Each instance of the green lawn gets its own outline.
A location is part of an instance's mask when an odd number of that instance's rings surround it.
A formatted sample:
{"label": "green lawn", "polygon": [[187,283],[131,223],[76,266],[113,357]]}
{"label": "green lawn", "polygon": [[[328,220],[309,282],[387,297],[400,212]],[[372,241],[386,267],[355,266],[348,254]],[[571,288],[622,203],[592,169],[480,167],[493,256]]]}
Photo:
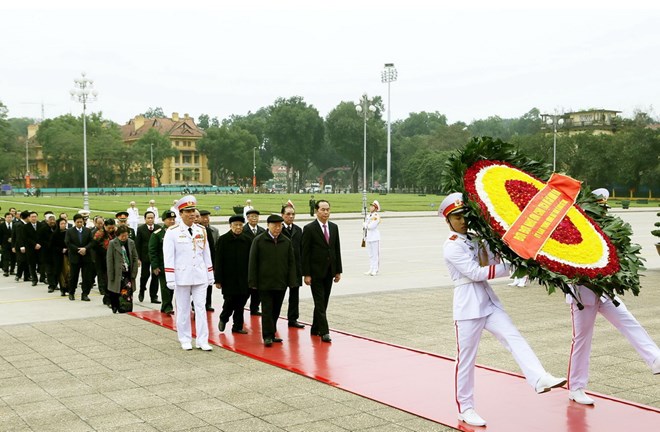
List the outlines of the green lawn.
{"label": "green lawn", "polygon": [[[210,210],[215,215],[233,215],[233,206],[243,206],[246,199],[252,199],[252,205],[263,213],[279,212],[282,205],[291,199],[299,213],[303,214],[307,213],[310,194],[271,194],[205,195],[196,195],[199,208]],[[149,199],[155,199],[157,208],[162,212],[171,206],[173,200],[181,198],[180,193],[171,195],[146,195],[90,196],[90,207],[93,215],[99,214],[108,216],[128,207],[131,200],[135,201],[140,212],[144,212],[148,206]],[[3,214],[12,206],[22,210],[35,210],[41,215],[46,209],[56,213],[67,212],[70,216],[82,207],[82,196],[46,196],[38,197],[0,197],[0,205]],[[445,196],[434,195],[396,194],[380,195],[376,194],[368,194],[368,200],[378,199],[384,211],[421,211],[435,210]],[[362,209],[362,194],[315,194],[316,199],[328,199],[334,213],[360,213]],[[220,207],[219,211],[214,210],[216,206]]]}
{"label": "green lawn", "polygon": [[[243,206],[246,199],[252,199],[253,206],[263,213],[279,212],[283,204],[291,198],[299,214],[308,214],[308,202],[311,194],[269,194],[207,195],[200,194],[196,196],[199,208],[210,210],[213,215],[230,216],[233,212],[233,206]],[[11,197],[0,197],[0,205],[3,214],[12,206],[22,210],[35,210],[41,215],[46,209],[56,213],[67,212],[70,217],[82,207],[82,195],[71,196]],[[148,201],[152,198],[156,200],[156,206],[160,212],[170,208],[174,199],[179,199],[181,194],[163,195],[144,195],[90,196],[90,207],[93,215],[99,214],[109,216],[120,210],[126,210],[131,200],[135,201],[140,212],[144,212],[148,206]],[[444,197],[439,195],[395,194],[380,195],[376,194],[368,194],[368,200],[378,199],[384,211],[423,211],[436,210]],[[331,204],[334,213],[360,213],[362,209],[362,194],[315,194],[316,199],[326,198]],[[638,204],[633,200],[630,207],[657,207],[660,203],[657,199],[652,199],[646,204]],[[611,200],[610,206],[621,209],[620,198]],[[216,206],[220,207],[219,211],[214,210]]]}

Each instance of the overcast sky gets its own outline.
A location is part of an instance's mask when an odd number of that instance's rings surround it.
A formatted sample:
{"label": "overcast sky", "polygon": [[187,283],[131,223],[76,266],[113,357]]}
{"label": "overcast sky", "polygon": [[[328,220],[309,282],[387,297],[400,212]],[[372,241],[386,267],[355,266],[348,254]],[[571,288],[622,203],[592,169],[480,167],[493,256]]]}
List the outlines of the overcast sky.
{"label": "overcast sky", "polygon": [[69,93],[82,70],[93,80],[100,96],[89,108],[122,125],[149,107],[162,107],[167,116],[174,112],[198,117],[203,112],[221,118],[253,111],[270,104],[278,97],[301,96],[324,116],[341,101],[357,101],[362,94],[387,96],[387,87],[379,78],[385,62],[393,62],[398,70],[398,80],[391,84],[391,119],[405,118],[410,112],[440,111],[453,123],[494,116],[519,117],[535,106],[545,112],[600,108],[619,110],[629,117],[635,110],[650,111],[660,98],[660,9],[641,0],[617,1],[554,1],[551,6],[528,6],[524,1],[462,1],[460,7],[432,6],[439,2],[411,0],[391,1],[311,1],[284,0],[220,1],[114,1],[91,7],[91,1],[24,1],[0,4],[0,99],[9,109],[9,117],[40,117],[43,101],[46,118],[68,113],[81,114],[81,104],[72,102]]}

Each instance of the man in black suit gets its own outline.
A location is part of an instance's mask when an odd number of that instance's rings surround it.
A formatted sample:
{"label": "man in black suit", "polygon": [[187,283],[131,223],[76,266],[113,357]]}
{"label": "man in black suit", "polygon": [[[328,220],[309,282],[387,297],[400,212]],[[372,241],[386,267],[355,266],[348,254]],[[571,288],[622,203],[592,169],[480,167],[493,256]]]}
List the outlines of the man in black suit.
{"label": "man in black suit", "polygon": [[38,235],[38,242],[41,246],[39,254],[40,254],[40,280],[48,284],[48,292],[50,293],[54,292],[57,287],[57,278],[54,269],[54,260],[57,253],[51,249],[51,238],[59,229],[56,224],[56,220],[54,214],[48,211],[45,215],[45,222],[42,222],[37,231]]}
{"label": "man in black suit", "polygon": [[[247,237],[250,242],[252,242],[256,236],[266,231],[266,230],[258,225],[260,212],[253,208],[246,212],[247,222],[243,227],[243,234]],[[261,314],[259,307],[261,302],[259,292],[255,289],[250,289],[250,314],[253,315],[260,316]]]}
{"label": "man in black suit", "polygon": [[155,223],[155,215],[151,210],[144,213],[145,224],[138,226],[135,243],[141,267],[140,276],[140,288],[138,298],[140,302],[144,301],[144,296],[149,278],[151,277],[149,288],[151,303],[157,304],[161,303],[158,297],[159,280],[157,276],[153,275],[149,255],[149,242],[152,235],[159,227]]}
{"label": "man in black suit", "polygon": [[32,282],[32,286],[38,285],[37,265],[39,254],[41,247],[38,236],[38,214],[32,210],[28,215],[27,223],[22,226],[20,226],[17,232],[17,238],[16,242],[17,254],[22,254],[26,263],[30,278]]}
{"label": "man in black suit", "polygon": [[330,214],[330,203],[325,200],[318,200],[315,204],[316,220],[306,225],[303,231],[302,242],[302,272],[304,276],[304,283],[310,286],[314,302],[313,322],[311,328],[311,334],[321,336],[323,342],[331,342],[326,312],[333,282],[339,282],[341,278],[342,268],[339,232],[337,225],[328,221]]}
{"label": "man in black suit", "polygon": [[296,286],[289,286],[288,310],[287,315],[289,327],[300,328],[305,328],[303,324],[298,322],[299,314],[299,292],[302,281],[302,237],[303,231],[298,225],[294,224],[295,216],[295,208],[290,201],[282,209],[282,216],[284,220],[282,234],[291,240],[294,252],[296,276]]}
{"label": "man in black suit", "polygon": [[0,243],[2,250],[2,262],[3,276],[8,277],[11,271],[12,275],[15,264],[15,255],[12,251],[12,245],[11,241],[12,237],[13,215],[8,211],[4,216],[4,221],[0,225]]}
{"label": "man in black suit", "polygon": [[92,245],[92,237],[91,230],[84,226],[84,217],[80,214],[75,214],[73,218],[74,222],[74,226],[68,229],[65,235],[65,243],[68,249],[68,255],[70,264],[69,297],[71,301],[75,300],[75,290],[76,290],[80,272],[82,275],[82,290],[81,301],[90,301],[88,294],[90,293],[93,282],[92,278],[93,272],[90,249]]}
{"label": "man in black suit", "polygon": [[22,277],[25,282],[29,281],[29,271],[26,253],[21,253],[20,248],[23,241],[23,229],[28,222],[29,212],[25,210],[19,214],[19,221],[15,219],[12,228],[12,245],[13,251],[16,255],[16,274],[15,281],[19,282]]}

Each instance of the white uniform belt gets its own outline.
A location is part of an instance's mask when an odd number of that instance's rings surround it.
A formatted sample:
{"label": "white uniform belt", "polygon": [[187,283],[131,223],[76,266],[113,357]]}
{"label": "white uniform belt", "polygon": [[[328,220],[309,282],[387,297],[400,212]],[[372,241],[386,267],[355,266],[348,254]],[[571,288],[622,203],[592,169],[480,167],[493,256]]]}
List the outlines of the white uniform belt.
{"label": "white uniform belt", "polygon": [[474,282],[474,281],[466,277],[462,277],[457,280],[453,281],[455,286],[456,287]]}

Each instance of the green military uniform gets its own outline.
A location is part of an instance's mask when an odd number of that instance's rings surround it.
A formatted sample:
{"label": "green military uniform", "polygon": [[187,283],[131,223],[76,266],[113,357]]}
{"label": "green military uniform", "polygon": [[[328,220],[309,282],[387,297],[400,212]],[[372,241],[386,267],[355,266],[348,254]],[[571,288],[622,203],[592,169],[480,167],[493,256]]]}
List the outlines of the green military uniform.
{"label": "green military uniform", "polygon": [[160,284],[162,300],[161,307],[161,312],[166,313],[170,313],[174,310],[172,305],[173,291],[167,287],[164,268],[163,241],[166,230],[165,228],[159,228],[154,232],[149,241],[148,250],[152,270],[159,269],[158,279]]}

